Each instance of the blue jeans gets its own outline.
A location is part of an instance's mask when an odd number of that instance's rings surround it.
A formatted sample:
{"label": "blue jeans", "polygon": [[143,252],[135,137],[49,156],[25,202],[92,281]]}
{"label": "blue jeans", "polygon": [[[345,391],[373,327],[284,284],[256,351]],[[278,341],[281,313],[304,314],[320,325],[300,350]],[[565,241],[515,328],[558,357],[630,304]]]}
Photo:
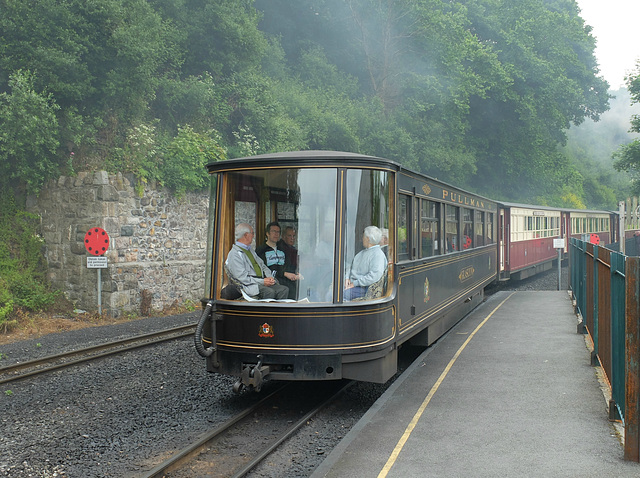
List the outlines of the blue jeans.
{"label": "blue jeans", "polygon": [[358,286],[354,286],[354,287],[344,290],[344,300],[346,301],[350,301],[359,298],[364,297],[366,293],[367,289],[367,287]]}

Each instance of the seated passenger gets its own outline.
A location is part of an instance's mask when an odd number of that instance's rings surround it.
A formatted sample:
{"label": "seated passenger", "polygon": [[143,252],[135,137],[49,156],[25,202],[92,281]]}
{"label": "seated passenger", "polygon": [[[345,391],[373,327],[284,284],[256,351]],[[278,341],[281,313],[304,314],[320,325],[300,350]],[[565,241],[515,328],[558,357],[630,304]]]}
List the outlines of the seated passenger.
{"label": "seated passenger", "polygon": [[387,259],[380,246],[380,242],[382,238],[382,232],[375,226],[369,226],[364,230],[363,239],[362,238],[364,249],[355,256],[349,269],[345,271],[345,282],[344,301],[353,300],[357,298],[364,297],[369,286],[379,281],[382,277],[386,269]]}
{"label": "seated passenger", "polygon": [[228,272],[234,281],[240,284],[243,290],[248,296],[258,299],[287,299],[289,292],[288,287],[280,284],[272,275],[271,271],[257,255],[251,246],[254,235],[254,230],[249,224],[241,223],[236,226],[235,233],[236,241],[228,255],[225,264]]}
{"label": "seated passenger", "polygon": [[281,279],[285,261],[285,253],[277,244],[280,238],[281,228],[278,222],[270,222],[266,227],[266,242],[256,248],[256,253],[270,270],[275,273],[274,277]]}

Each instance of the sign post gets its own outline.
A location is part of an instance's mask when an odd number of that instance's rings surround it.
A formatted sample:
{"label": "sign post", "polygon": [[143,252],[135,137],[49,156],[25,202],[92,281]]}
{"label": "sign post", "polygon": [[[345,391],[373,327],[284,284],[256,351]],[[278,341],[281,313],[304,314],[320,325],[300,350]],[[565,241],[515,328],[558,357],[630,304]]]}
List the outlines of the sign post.
{"label": "sign post", "polygon": [[556,290],[561,290],[561,270],[562,252],[565,247],[565,238],[554,238],[553,242],[553,246],[558,252],[558,289]]}
{"label": "sign post", "polygon": [[626,247],[625,240],[626,242],[625,233],[626,228],[625,225],[625,221],[626,219],[625,212],[626,201],[619,201],[619,210],[618,212],[619,216],[618,233],[620,246],[619,250],[623,255],[627,253],[625,249]]}
{"label": "sign post", "polygon": [[102,303],[101,296],[102,292],[101,283],[101,270],[108,267],[107,257],[103,255],[108,249],[110,240],[108,234],[102,228],[96,227],[89,230],[86,234],[84,240],[85,247],[88,253],[93,255],[91,256],[87,256],[87,268],[93,268],[97,269],[97,285],[98,307],[98,313],[102,315]]}

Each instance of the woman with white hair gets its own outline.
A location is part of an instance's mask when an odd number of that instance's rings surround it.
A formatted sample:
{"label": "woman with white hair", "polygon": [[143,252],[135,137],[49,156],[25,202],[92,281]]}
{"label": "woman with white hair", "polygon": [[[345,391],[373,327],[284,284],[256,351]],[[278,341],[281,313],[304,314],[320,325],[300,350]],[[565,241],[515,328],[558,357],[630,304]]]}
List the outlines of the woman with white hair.
{"label": "woman with white hair", "polygon": [[387,260],[385,255],[380,246],[382,238],[382,232],[377,226],[369,226],[365,228],[362,240],[364,249],[355,256],[350,267],[345,273],[346,280],[345,281],[344,300],[347,301],[362,297],[366,294],[368,287],[380,280],[385,271]]}

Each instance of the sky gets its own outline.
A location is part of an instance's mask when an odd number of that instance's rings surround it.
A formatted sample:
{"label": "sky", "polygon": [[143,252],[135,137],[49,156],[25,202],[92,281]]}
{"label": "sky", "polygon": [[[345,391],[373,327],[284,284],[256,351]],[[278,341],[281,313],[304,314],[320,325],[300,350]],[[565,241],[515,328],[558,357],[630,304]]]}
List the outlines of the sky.
{"label": "sky", "polygon": [[578,5],[585,23],[593,27],[592,35],[596,38],[597,42],[595,54],[599,64],[600,74],[609,84],[613,91],[625,86],[624,76],[635,69],[636,61],[640,59],[640,41],[635,33],[640,17],[640,0],[577,0]]}

